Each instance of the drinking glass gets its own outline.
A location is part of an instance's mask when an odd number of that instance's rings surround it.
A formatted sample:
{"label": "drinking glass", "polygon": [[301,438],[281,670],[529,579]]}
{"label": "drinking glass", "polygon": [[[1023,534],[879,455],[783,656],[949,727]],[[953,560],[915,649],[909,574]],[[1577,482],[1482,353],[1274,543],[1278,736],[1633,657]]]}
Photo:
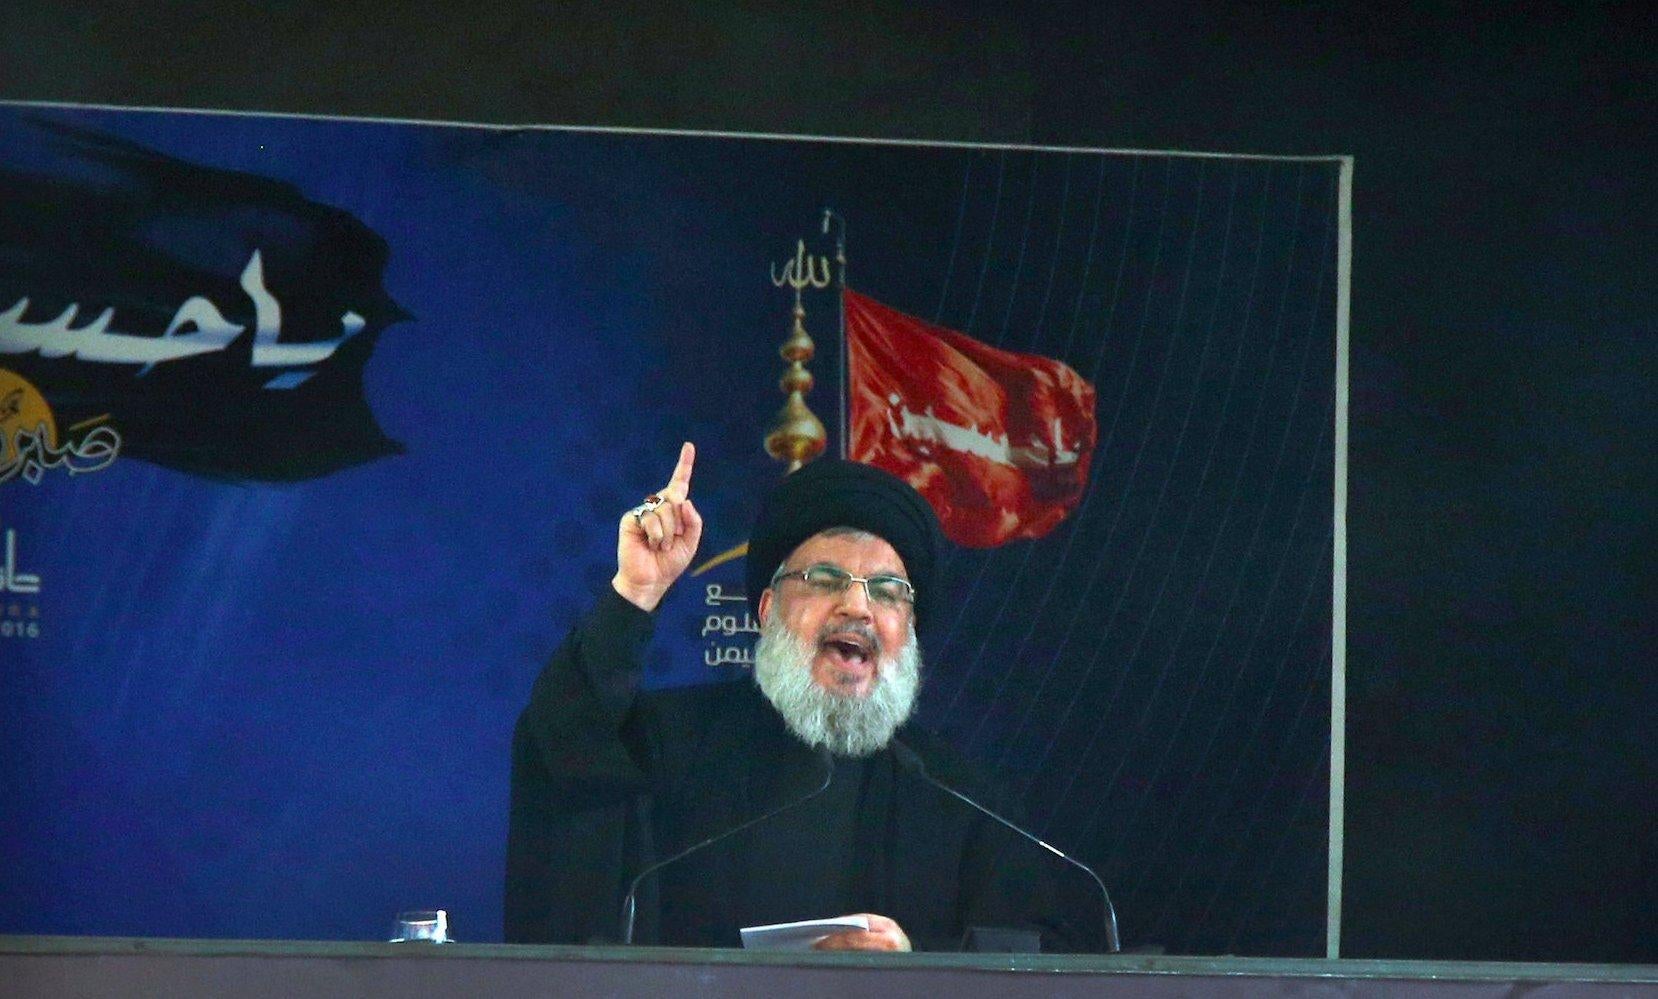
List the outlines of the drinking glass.
{"label": "drinking glass", "polygon": [[418,942],[423,943],[450,943],[446,910],[434,910],[416,910],[401,912],[397,915],[391,942],[396,943]]}

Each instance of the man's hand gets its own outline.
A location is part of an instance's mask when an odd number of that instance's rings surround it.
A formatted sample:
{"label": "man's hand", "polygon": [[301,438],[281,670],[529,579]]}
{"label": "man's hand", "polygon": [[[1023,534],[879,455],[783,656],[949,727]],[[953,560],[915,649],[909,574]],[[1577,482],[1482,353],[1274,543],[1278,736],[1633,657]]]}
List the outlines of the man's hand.
{"label": "man's hand", "polygon": [[895,921],[887,917],[870,913],[863,913],[869,927],[867,931],[851,930],[829,935],[813,943],[813,949],[821,951],[911,951],[911,944],[907,936]]}
{"label": "man's hand", "polygon": [[688,442],[683,445],[677,465],[667,486],[658,493],[662,504],[636,517],[631,510],[621,517],[618,534],[618,570],[611,584],[618,594],[647,612],[654,610],[667,590],[687,568],[699,544],[703,526],[702,518],[688,498],[695,455],[694,445]]}

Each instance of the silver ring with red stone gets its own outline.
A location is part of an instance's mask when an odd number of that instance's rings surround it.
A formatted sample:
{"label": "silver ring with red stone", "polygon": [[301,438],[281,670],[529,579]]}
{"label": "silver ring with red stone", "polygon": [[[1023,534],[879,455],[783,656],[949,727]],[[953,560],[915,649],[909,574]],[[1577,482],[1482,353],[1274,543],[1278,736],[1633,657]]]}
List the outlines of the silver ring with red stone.
{"label": "silver ring with red stone", "polygon": [[643,516],[661,506],[666,502],[661,496],[653,493],[646,497],[642,503],[628,511],[638,524],[642,525]]}

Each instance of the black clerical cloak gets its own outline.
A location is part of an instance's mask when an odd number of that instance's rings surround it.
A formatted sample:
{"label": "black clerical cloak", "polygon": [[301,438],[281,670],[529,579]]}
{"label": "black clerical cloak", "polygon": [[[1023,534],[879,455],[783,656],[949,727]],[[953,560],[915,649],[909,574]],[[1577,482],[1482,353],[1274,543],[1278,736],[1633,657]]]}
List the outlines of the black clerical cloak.
{"label": "black clerical cloak", "polygon": [[[810,793],[825,780],[825,759],[795,738],[751,681],[652,693],[639,691],[642,652],[651,632],[651,617],[609,591],[559,648],[536,682],[514,733],[504,936],[510,942],[616,942],[625,887],[648,863]],[[635,941],[684,946],[739,946],[739,927],[872,911],[895,919],[919,951],[956,949],[968,927],[1021,927],[1042,930],[1044,949],[1074,949],[1087,935],[1068,930],[1056,911],[1051,858],[902,767],[889,748],[861,761],[836,760],[830,789],[754,827],[669,865],[642,885]],[[937,741],[908,728],[899,733],[935,777],[1002,811],[1009,806]]]}

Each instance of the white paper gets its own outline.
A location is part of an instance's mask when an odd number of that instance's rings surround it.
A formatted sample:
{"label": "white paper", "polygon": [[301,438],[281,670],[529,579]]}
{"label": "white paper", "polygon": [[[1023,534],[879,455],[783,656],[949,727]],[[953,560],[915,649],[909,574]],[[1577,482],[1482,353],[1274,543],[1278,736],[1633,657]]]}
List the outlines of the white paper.
{"label": "white paper", "polygon": [[868,919],[862,915],[820,919],[742,928],[740,932],[744,949],[783,951],[809,951],[814,943],[828,935],[850,930],[868,930]]}

